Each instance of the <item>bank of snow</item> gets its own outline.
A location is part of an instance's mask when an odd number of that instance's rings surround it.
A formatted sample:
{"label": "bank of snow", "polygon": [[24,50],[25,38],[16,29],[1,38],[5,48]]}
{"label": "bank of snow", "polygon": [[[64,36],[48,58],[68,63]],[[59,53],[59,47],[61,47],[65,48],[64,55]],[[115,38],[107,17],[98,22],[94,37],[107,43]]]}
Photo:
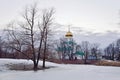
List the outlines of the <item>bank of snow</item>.
{"label": "bank of snow", "polygon": [[[120,78],[120,67],[107,67],[101,66],[85,65],[74,65],[66,64],[68,65],[62,64],[58,64],[47,62],[46,65],[49,66],[55,66],[55,68],[52,68],[44,70],[40,70],[36,72],[32,71],[22,71],[8,70],[8,67],[7,69],[6,64],[24,63],[28,64],[32,64],[32,61],[28,60],[23,60],[19,59],[21,60],[7,59],[0,59],[0,80],[119,80]],[[38,64],[42,64],[41,62]]]}

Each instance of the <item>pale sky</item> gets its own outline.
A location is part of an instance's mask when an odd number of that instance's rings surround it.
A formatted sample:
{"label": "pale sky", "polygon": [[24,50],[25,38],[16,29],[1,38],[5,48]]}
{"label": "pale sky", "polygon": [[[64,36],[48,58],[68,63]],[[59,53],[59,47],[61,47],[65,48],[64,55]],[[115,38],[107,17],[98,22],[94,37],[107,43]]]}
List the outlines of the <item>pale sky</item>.
{"label": "pale sky", "polygon": [[[94,42],[96,41],[105,45],[107,45],[105,42],[109,43],[119,38],[120,37],[119,33],[120,35],[120,0],[0,0],[0,27],[2,28],[9,22],[18,18],[22,15],[19,14],[24,10],[25,6],[29,5],[35,2],[38,2],[38,8],[41,9],[49,8],[54,7],[56,11],[55,15],[55,19],[56,23],[58,23],[62,25],[71,25],[73,26],[72,29],[80,29],[81,33],[79,33],[80,34],[80,37],[77,37],[77,39],[90,40]],[[82,36],[86,36],[86,34],[90,36],[88,38]],[[64,28],[63,26],[63,30],[68,28]],[[79,34],[77,33],[75,33],[75,34]],[[99,34],[100,32],[100,36]],[[104,32],[104,36],[103,34]],[[101,42],[100,40],[101,38]]]}
{"label": "pale sky", "polygon": [[64,24],[62,25],[67,25],[72,24],[74,26],[78,27],[82,27],[84,30],[96,32],[104,32],[109,30],[112,31],[119,31],[118,29],[119,25],[118,24],[120,21],[120,0],[0,0],[0,25],[2,25],[6,24],[12,20],[16,19],[20,14],[25,6],[33,3],[34,2],[38,2],[38,5],[40,9],[48,8],[53,7],[56,9],[55,19],[57,23]]}

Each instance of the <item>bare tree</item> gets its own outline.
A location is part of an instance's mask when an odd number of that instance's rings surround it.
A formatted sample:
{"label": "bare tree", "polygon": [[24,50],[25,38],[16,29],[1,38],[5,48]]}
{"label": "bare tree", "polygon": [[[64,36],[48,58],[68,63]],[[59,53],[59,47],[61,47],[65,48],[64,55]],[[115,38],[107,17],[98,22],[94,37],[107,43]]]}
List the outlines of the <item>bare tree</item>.
{"label": "bare tree", "polygon": [[65,38],[60,38],[59,44],[57,41],[58,45],[57,43],[57,48],[58,54],[63,61],[67,55],[66,51],[67,53],[66,47],[66,43],[65,45],[66,41]]}
{"label": "bare tree", "polygon": [[[41,38],[42,36],[41,40],[42,38],[41,43],[43,39],[43,44],[44,46],[43,51],[44,49],[43,54],[43,68],[45,68],[45,64],[46,54],[47,49],[48,37],[50,33],[51,29],[50,31],[50,26],[52,23],[54,11],[54,9],[50,9],[52,10],[46,10],[43,12],[42,19],[42,30],[40,27],[41,32],[41,36],[42,34]],[[40,51],[39,50],[39,52],[40,52]]]}
{"label": "bare tree", "polygon": [[89,55],[90,43],[87,41],[83,41],[81,44],[81,48],[84,53],[84,63],[86,64],[87,63],[88,55]]}
{"label": "bare tree", "polygon": [[99,49],[99,44],[97,43],[93,43],[91,46],[91,51],[92,55],[96,57],[96,59],[98,59]]}
{"label": "bare tree", "polygon": [[[27,7],[24,12],[22,16],[24,20],[25,21],[20,22],[15,25],[10,25],[8,26],[12,29],[7,29],[10,39],[9,40],[11,44],[15,44],[10,46],[12,48],[20,53],[24,54],[26,56],[33,61],[34,66],[33,69],[36,70],[38,69],[38,64],[40,59],[40,55],[43,51],[44,56],[43,54],[43,68],[45,68],[45,57],[47,45],[48,35],[50,32],[50,26],[52,23],[54,10],[52,9],[43,11],[42,17],[40,19],[39,16],[40,15],[38,11],[37,6],[35,3],[34,5]],[[31,58],[27,55],[26,55],[25,51],[28,50],[29,48],[31,55],[32,53],[32,57]],[[13,27],[15,28],[13,31]]]}
{"label": "bare tree", "polygon": [[116,42],[116,50],[115,48],[116,54],[117,56],[116,57],[118,58],[116,59],[120,61],[120,40],[119,38]]}
{"label": "bare tree", "polygon": [[116,43],[110,43],[112,44],[108,44],[110,45],[106,47],[105,50],[105,51],[107,55],[106,57],[109,59],[114,60],[115,59],[115,55],[117,50],[116,51],[117,48],[115,44]]}

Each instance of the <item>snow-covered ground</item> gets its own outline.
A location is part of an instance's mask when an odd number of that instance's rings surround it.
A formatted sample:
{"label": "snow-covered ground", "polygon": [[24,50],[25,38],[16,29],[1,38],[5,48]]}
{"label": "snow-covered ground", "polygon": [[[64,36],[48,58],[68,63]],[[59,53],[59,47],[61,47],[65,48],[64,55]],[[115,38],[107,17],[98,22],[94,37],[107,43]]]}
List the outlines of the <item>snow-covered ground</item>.
{"label": "snow-covered ground", "polygon": [[[23,71],[7,70],[9,69],[5,66],[8,64],[15,64],[19,63],[32,64],[32,62],[31,61],[18,59],[19,60],[9,59],[0,59],[0,80],[120,80],[120,67],[106,67],[102,66],[86,65],[74,65],[66,64],[68,65],[64,64],[58,64],[47,62],[46,65],[49,66],[55,66],[55,68],[52,68],[44,70],[40,70],[36,72],[32,71]],[[41,65],[41,62],[40,63]]]}

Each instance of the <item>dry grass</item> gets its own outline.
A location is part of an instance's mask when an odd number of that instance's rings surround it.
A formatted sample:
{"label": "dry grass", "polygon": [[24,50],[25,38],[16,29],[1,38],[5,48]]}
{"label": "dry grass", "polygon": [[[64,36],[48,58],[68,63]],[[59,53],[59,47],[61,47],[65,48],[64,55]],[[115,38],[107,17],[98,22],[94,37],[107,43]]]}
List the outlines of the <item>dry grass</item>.
{"label": "dry grass", "polygon": [[120,67],[120,62],[116,61],[103,60],[100,61],[95,64],[101,66],[115,66]]}
{"label": "dry grass", "polygon": [[7,67],[11,70],[32,70],[33,69],[33,65],[29,64],[20,63],[16,64],[11,64],[13,63],[9,64],[6,64]]}
{"label": "dry grass", "polygon": [[[10,63],[12,64],[6,64],[7,67],[11,70],[20,70],[24,71],[33,70],[33,64],[26,64],[22,63],[14,64]],[[38,70],[42,70],[51,68],[53,66],[47,67],[43,69],[42,66],[38,66]]]}

